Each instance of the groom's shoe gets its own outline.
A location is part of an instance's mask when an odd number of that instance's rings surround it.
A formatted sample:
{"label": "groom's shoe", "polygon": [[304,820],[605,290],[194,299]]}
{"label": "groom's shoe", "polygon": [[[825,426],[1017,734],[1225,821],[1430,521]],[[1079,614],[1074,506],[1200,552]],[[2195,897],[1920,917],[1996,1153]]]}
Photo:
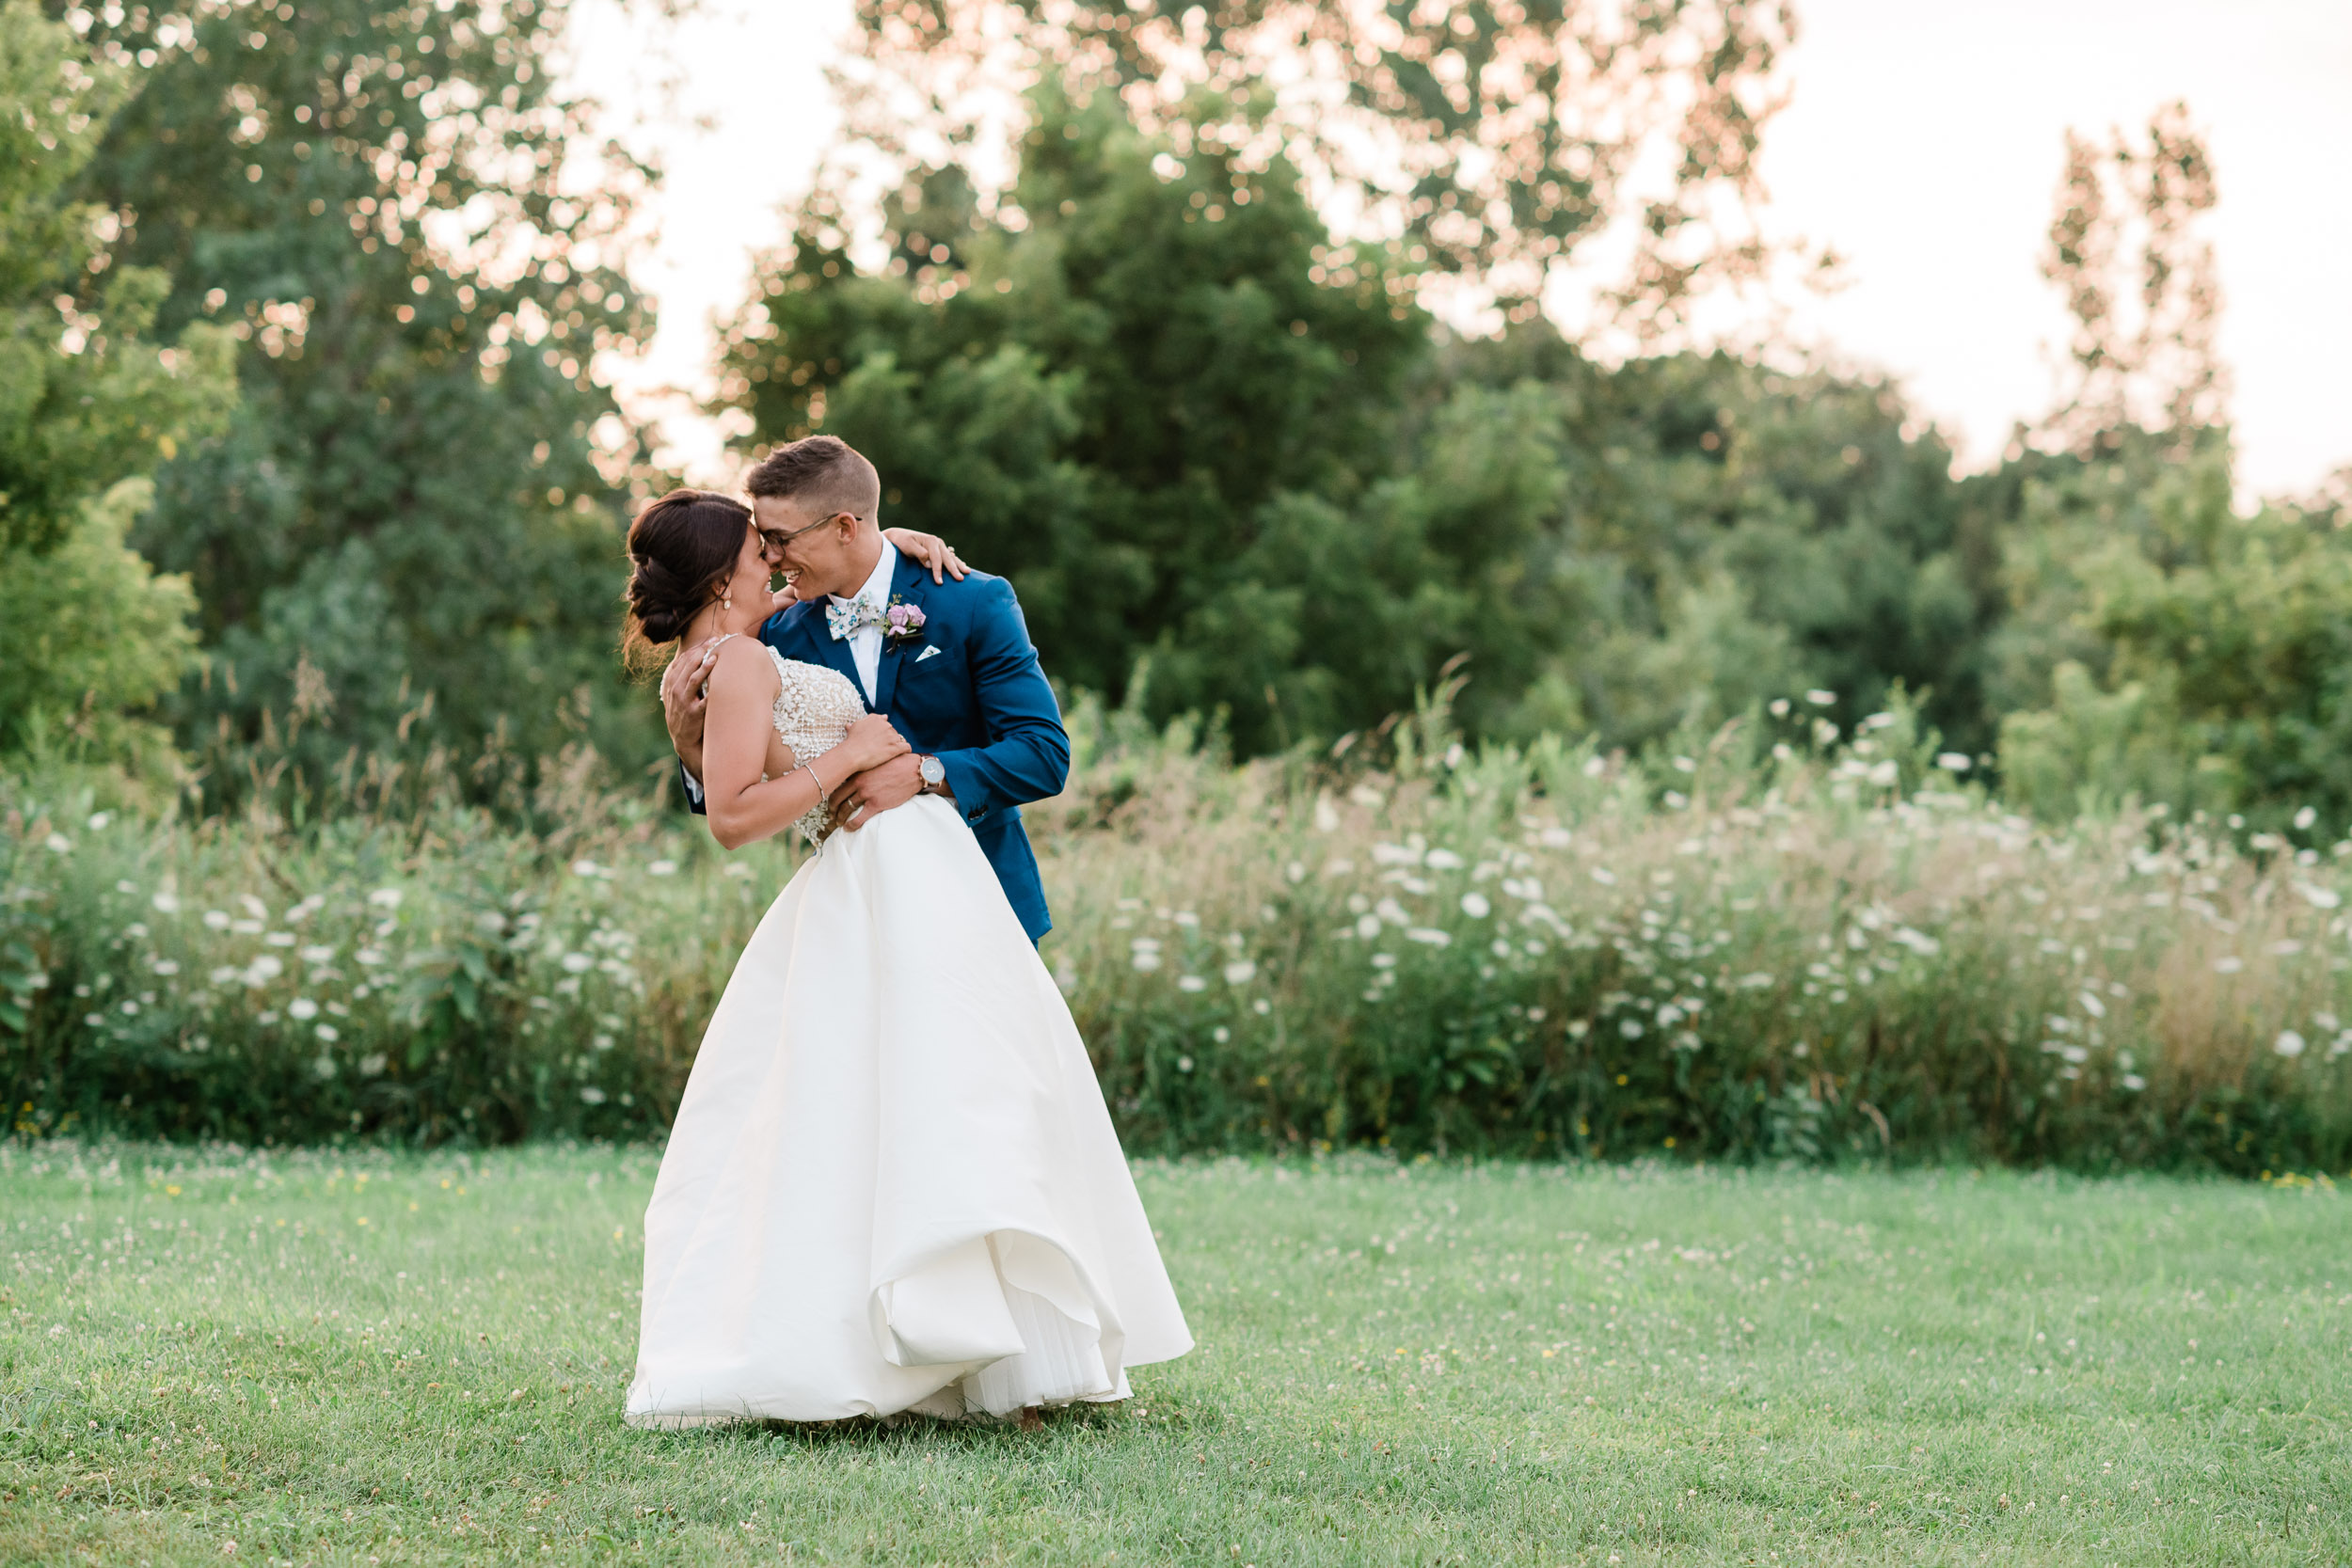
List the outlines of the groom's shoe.
{"label": "groom's shoe", "polygon": [[1019,1413],[1018,1419],[1020,1428],[1023,1432],[1031,1433],[1041,1433],[1044,1429],[1041,1407],[1035,1405],[1023,1408]]}

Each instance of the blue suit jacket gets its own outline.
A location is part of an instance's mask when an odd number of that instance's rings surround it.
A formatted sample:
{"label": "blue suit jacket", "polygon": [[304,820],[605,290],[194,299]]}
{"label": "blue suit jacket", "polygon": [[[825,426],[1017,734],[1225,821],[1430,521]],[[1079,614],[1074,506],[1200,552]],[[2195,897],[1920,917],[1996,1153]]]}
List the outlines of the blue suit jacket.
{"label": "blue suit jacket", "polygon": [[[901,552],[892,581],[892,600],[921,607],[926,618],[921,643],[882,646],[872,710],[885,715],[916,752],[939,756],[955,803],[1000,880],[1010,905],[1034,942],[1052,927],[1037,863],[1021,821],[1019,805],[1059,793],[1067,778],[1071,745],[1009,582],[978,571],[934,585],[927,570]],[[849,642],[830,637],[822,601],[795,605],[767,621],[760,638],[784,657],[834,668],[864,696]]]}

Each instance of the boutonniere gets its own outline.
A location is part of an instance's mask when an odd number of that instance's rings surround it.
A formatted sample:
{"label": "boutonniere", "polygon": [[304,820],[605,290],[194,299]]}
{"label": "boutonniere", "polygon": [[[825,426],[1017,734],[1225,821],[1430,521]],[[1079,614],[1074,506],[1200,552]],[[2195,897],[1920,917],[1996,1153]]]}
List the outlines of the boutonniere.
{"label": "boutonniere", "polygon": [[902,647],[919,644],[924,641],[927,618],[922,608],[895,596],[885,611],[883,630],[885,647]]}

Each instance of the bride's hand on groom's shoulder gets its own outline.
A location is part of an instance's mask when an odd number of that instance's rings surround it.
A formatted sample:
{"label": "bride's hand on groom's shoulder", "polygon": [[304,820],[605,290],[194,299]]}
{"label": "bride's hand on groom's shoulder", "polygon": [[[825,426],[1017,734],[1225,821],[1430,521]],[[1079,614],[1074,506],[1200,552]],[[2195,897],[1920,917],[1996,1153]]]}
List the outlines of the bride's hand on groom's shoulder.
{"label": "bride's hand on groom's shoulder", "polygon": [[900,552],[930,571],[935,584],[943,580],[943,573],[951,575],[961,582],[970,569],[944,539],[925,532],[896,527],[882,531]]}

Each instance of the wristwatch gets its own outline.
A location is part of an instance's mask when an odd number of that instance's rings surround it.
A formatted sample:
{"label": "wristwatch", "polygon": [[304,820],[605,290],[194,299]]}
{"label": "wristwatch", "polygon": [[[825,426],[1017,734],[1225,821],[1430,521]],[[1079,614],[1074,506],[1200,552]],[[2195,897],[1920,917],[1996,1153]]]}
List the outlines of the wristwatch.
{"label": "wristwatch", "polygon": [[944,764],[934,755],[924,754],[918,756],[918,771],[925,793],[939,793],[946,778]]}

